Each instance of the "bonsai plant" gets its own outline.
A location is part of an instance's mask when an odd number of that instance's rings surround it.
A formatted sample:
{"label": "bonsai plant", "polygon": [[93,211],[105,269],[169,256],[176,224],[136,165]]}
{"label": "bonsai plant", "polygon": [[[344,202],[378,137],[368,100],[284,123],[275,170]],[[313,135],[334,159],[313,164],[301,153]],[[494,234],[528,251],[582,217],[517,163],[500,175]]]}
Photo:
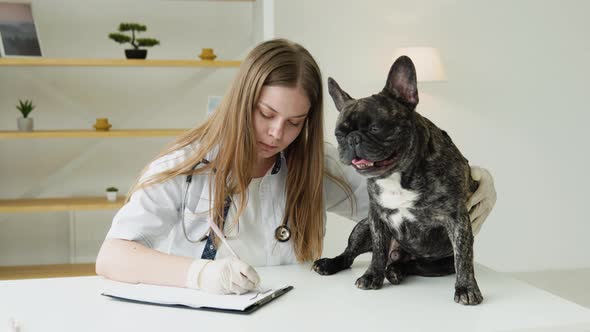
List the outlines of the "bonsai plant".
{"label": "bonsai plant", "polygon": [[116,187],[108,187],[106,190],[106,192],[107,200],[113,202],[117,200],[117,196],[118,190]]}
{"label": "bonsai plant", "polygon": [[27,100],[23,101],[19,99],[19,104],[15,107],[21,112],[22,116],[17,119],[17,126],[19,131],[33,131],[33,118],[27,117],[30,113],[35,107],[31,100]]}
{"label": "bonsai plant", "polygon": [[[134,48],[125,50],[126,57],[129,59],[145,59],[147,55],[147,50],[144,49],[140,49],[140,47],[150,47],[161,44],[157,39],[149,38],[136,38],[136,32],[143,32],[147,30],[146,26],[138,23],[121,23],[119,26],[119,33],[109,33],[109,38],[121,44],[130,43]],[[121,32],[127,32],[131,30],[131,37]]]}

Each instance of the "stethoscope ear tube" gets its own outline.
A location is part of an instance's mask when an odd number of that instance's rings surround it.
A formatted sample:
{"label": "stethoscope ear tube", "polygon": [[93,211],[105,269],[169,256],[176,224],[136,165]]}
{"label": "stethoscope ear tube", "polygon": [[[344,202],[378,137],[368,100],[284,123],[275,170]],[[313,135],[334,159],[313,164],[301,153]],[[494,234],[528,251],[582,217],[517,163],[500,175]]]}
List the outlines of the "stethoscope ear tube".
{"label": "stethoscope ear tube", "polygon": [[[180,210],[180,219],[184,235],[187,241],[191,243],[197,243],[203,241],[203,236],[199,239],[195,240],[191,240],[188,236],[186,229],[185,220],[184,215],[188,197],[188,194],[193,175],[190,173],[186,178],[182,200]],[[208,164],[209,162],[204,159],[200,162],[199,162],[192,167],[191,170],[192,171],[202,163]]]}

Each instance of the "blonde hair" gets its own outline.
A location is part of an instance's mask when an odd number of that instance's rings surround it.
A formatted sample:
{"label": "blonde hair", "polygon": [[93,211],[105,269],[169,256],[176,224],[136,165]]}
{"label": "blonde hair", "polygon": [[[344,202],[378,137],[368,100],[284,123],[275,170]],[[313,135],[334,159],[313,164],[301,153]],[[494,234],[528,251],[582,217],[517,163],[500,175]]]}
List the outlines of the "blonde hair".
{"label": "blonde hair", "polygon": [[[251,51],[241,65],[237,76],[216,110],[204,123],[180,136],[157,156],[154,160],[197,142],[195,152],[175,167],[149,177],[141,183],[137,181],[131,190],[130,195],[137,190],[182,175],[209,174],[209,194],[213,199],[213,205],[210,210],[211,216],[215,223],[222,229],[225,197],[238,194],[239,198],[235,223],[247,205],[247,188],[252,178],[252,163],[256,155],[256,136],[253,125],[252,114],[264,86],[296,87],[301,89],[309,99],[311,106],[300,134],[284,151],[288,170],[285,191],[286,196],[285,221],[291,230],[293,243],[297,259],[303,261],[319,258],[323,248],[324,199],[323,195],[324,157],[324,140],[321,73],[316,62],[304,47],[284,39],[276,39],[261,43]],[[332,179],[352,198],[350,188],[342,179],[326,174]],[[219,152],[204,166],[193,169],[214,148]],[[147,172],[149,165],[141,172]]]}

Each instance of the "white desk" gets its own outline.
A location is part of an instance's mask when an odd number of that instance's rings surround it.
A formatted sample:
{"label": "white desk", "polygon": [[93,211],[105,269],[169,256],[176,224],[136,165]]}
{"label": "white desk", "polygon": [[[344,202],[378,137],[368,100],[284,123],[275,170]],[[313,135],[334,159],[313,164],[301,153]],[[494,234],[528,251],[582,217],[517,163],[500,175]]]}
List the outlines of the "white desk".
{"label": "white desk", "polygon": [[275,332],[292,331],[310,332],[315,331],[454,331],[590,331],[590,310],[519,281],[481,266],[476,266],[476,275],[485,299],[481,305],[470,307],[460,305],[453,302],[454,276],[431,278],[410,277],[397,287],[386,283],[381,290],[373,291],[359,290],[354,285],[355,279],[364,272],[369,263],[360,261],[352,269],[324,278],[309,269],[308,265],[274,267],[258,269],[264,283],[277,284],[290,280],[295,289],[250,315],[242,315],[202,311],[190,309],[138,304],[119,301],[99,295],[101,280],[97,277],[43,279],[0,282],[0,331],[8,331],[8,319],[12,316],[21,322],[21,332],[40,331],[78,332],[83,331],[208,331],[271,331]]}

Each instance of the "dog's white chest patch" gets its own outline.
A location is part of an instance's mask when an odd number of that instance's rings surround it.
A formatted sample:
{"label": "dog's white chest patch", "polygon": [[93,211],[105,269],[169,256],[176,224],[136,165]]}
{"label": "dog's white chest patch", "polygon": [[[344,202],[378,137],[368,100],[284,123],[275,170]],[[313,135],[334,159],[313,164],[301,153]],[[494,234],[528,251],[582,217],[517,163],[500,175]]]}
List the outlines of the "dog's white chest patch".
{"label": "dog's white chest patch", "polygon": [[399,211],[386,217],[392,227],[399,229],[404,219],[410,221],[415,220],[415,216],[408,210],[414,207],[413,206],[419,195],[419,194],[413,191],[405,189],[401,187],[401,177],[400,173],[394,173],[389,177],[384,179],[380,179],[375,182],[380,189],[381,192],[376,199],[381,206],[392,210],[396,209]]}

